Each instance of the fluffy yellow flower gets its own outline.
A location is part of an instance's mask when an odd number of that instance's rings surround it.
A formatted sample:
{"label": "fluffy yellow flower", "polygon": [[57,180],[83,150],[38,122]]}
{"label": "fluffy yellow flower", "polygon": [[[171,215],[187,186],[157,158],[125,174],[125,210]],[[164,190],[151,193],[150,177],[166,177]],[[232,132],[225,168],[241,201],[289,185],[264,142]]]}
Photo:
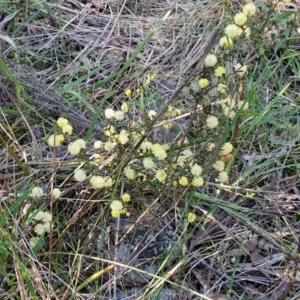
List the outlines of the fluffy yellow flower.
{"label": "fluffy yellow flower", "polygon": [[233,42],[232,38],[231,38],[228,36],[225,36],[221,37],[221,38],[219,42],[220,46],[224,49],[230,48],[233,44]]}
{"label": "fluffy yellow flower", "polygon": [[238,13],[234,16],[234,23],[239,26],[243,26],[247,21],[247,17],[246,14],[245,14],[242,12]]}
{"label": "fluffy yellow flower", "polygon": [[65,125],[63,128],[62,126],[62,130],[64,134],[69,134],[70,136],[73,132],[73,127],[69,124]]}
{"label": "fluffy yellow flower", "polygon": [[96,140],[94,143],[94,149],[97,150],[101,149],[103,146],[103,142],[99,140]]}
{"label": "fluffy yellow flower", "polygon": [[121,108],[121,109],[124,113],[128,113],[129,109],[129,107],[127,103],[126,102],[122,103]]}
{"label": "fluffy yellow flower", "polygon": [[209,85],[209,81],[205,78],[201,79],[200,79],[198,83],[200,87],[201,88],[205,88]]}
{"label": "fluffy yellow flower", "polygon": [[177,164],[182,167],[185,163],[187,159],[192,158],[190,157],[194,154],[193,153],[190,149],[187,149],[183,150],[180,154],[180,155],[177,160]]}
{"label": "fluffy yellow flower", "polygon": [[111,210],[111,216],[115,218],[117,218],[121,215],[121,211],[119,210]]}
{"label": "fluffy yellow flower", "polygon": [[124,193],[122,196],[122,201],[126,203],[126,202],[130,202],[131,198],[129,194],[128,193]]}
{"label": "fluffy yellow flower", "polygon": [[151,146],[151,150],[154,156],[159,160],[163,160],[167,157],[167,153],[166,152],[161,145],[156,143]]}
{"label": "fluffy yellow flower", "polygon": [[215,143],[209,142],[207,145],[206,150],[210,152],[212,152],[215,148]]}
{"label": "fluffy yellow flower", "polygon": [[125,92],[125,95],[129,97],[132,95],[132,91],[129,89],[128,88]]}
{"label": "fluffy yellow flower", "polygon": [[233,109],[229,107],[223,107],[223,111],[224,115],[230,119],[233,119],[236,113],[235,113],[234,109]]}
{"label": "fluffy yellow flower", "polygon": [[100,176],[95,176],[95,175],[90,178],[90,182],[93,188],[97,189],[98,188],[104,188],[106,184],[105,181],[104,177]]}
{"label": "fluffy yellow flower", "polygon": [[256,12],[256,6],[252,3],[248,3],[244,5],[243,9],[243,13],[247,16],[253,16]]}
{"label": "fluffy yellow flower", "polygon": [[203,187],[204,181],[203,177],[199,176],[197,176],[193,178],[192,182],[192,186],[197,187],[201,187],[202,185]]}
{"label": "fluffy yellow flower", "polygon": [[155,177],[158,181],[163,182],[165,181],[167,177],[167,173],[163,170],[158,170],[156,173]]}
{"label": "fluffy yellow flower", "polygon": [[113,109],[109,108],[107,108],[104,113],[106,119],[111,119],[115,117],[115,111]]}
{"label": "fluffy yellow flower", "polygon": [[53,188],[52,194],[55,199],[56,197],[56,199],[60,197],[61,193],[60,189],[58,188]]}
{"label": "fluffy yellow flower", "polygon": [[126,144],[129,140],[129,133],[124,129],[122,130],[121,131],[118,137],[118,142],[123,145]]}
{"label": "fluffy yellow flower", "polygon": [[31,192],[31,197],[35,198],[38,199],[36,198],[41,198],[43,195],[43,189],[40,187],[37,186],[33,188]]}
{"label": "fluffy yellow flower", "polygon": [[188,183],[188,178],[186,176],[182,176],[181,178],[180,176],[179,183],[181,186],[187,186],[189,182]]}
{"label": "fluffy yellow flower", "polygon": [[141,144],[140,149],[144,152],[148,151],[146,150],[151,150],[152,147],[152,143],[148,141],[145,141]]}
{"label": "fluffy yellow flower", "polygon": [[122,121],[125,117],[125,115],[123,111],[121,110],[117,111],[115,113],[115,119],[118,121]]}
{"label": "fluffy yellow flower", "polygon": [[225,68],[221,66],[219,66],[215,69],[215,73],[214,71],[216,77],[222,77],[226,72]]}
{"label": "fluffy yellow flower", "polygon": [[110,152],[116,145],[117,144],[110,141],[108,141],[104,143],[104,150],[108,152]]}
{"label": "fluffy yellow flower", "polygon": [[45,223],[51,222],[52,218],[52,215],[48,212],[43,212],[43,218],[40,220]]}
{"label": "fluffy yellow flower", "polygon": [[218,172],[224,171],[225,167],[225,163],[223,161],[219,160],[217,161],[213,164],[213,168],[217,171],[220,171]]}
{"label": "fluffy yellow flower", "polygon": [[247,69],[248,69],[247,65],[243,65],[242,67],[242,65],[238,63],[238,65],[237,63],[234,67],[236,73],[241,77],[242,77],[247,73]]}
{"label": "fluffy yellow flower", "polygon": [[241,100],[237,103],[239,104],[237,105],[240,110],[241,108],[245,111],[249,109],[249,102],[244,103],[246,102]]}
{"label": "fluffy yellow flower", "polygon": [[127,166],[124,170],[124,174],[127,179],[132,180],[135,178],[135,172],[132,168],[128,167]]}
{"label": "fluffy yellow flower", "polygon": [[220,156],[223,156],[228,154],[232,152],[233,148],[233,146],[230,142],[226,142],[222,147],[220,152],[219,153]]}
{"label": "fluffy yellow flower", "polygon": [[86,141],[85,141],[82,139],[78,139],[73,142],[75,142],[79,145],[81,149],[85,149],[86,147]]}
{"label": "fluffy yellow flower", "polygon": [[49,232],[50,230],[50,223],[39,223],[35,226],[34,231],[37,235],[40,235],[44,233],[45,232]]}
{"label": "fluffy yellow flower", "polygon": [[53,134],[49,136],[48,141],[48,145],[51,147],[56,147],[60,146],[60,145],[64,140],[64,136],[62,134],[56,135]]}
{"label": "fluffy yellow flower", "polygon": [[221,183],[224,183],[228,181],[228,176],[227,172],[223,171],[221,172],[220,172],[218,176],[217,181]]}
{"label": "fluffy yellow flower", "polygon": [[300,27],[297,28],[297,33],[299,33],[300,35]]}
{"label": "fluffy yellow flower", "polygon": [[217,58],[216,55],[212,54],[208,54],[205,59],[205,61],[204,61],[206,66],[211,67],[215,66],[217,62]]}
{"label": "fluffy yellow flower", "polygon": [[57,122],[58,127],[62,128],[69,124],[69,122],[66,118],[60,117],[59,119],[58,117],[56,124]]}
{"label": "fluffy yellow flower", "polygon": [[87,176],[85,170],[81,169],[76,169],[78,170],[75,170],[74,174],[74,178],[77,182],[81,182],[85,180]]}
{"label": "fluffy yellow flower", "polygon": [[117,210],[121,211],[123,209],[123,205],[121,201],[117,200],[113,200],[110,205],[110,208],[113,210]]}
{"label": "fluffy yellow flower", "polygon": [[217,91],[222,94],[226,94],[226,90],[227,86],[225,84],[219,83],[217,86]]}
{"label": "fluffy yellow flower", "polygon": [[211,129],[212,129],[218,126],[219,122],[217,117],[215,116],[208,116],[206,120],[206,126]]}
{"label": "fluffy yellow flower", "polygon": [[244,33],[246,38],[249,38],[251,35],[251,29],[249,27],[245,27],[247,28],[244,28]]}
{"label": "fluffy yellow flower", "polygon": [[196,219],[196,215],[194,213],[190,212],[189,211],[187,218],[188,223],[193,223]]}
{"label": "fluffy yellow flower", "polygon": [[79,154],[81,150],[81,148],[79,144],[75,142],[73,142],[68,145],[68,151],[71,153],[69,154],[75,155]]}
{"label": "fluffy yellow flower", "polygon": [[110,188],[113,184],[114,182],[112,178],[108,176],[107,175],[104,179],[105,183],[105,187],[108,188]]}
{"label": "fluffy yellow flower", "polygon": [[150,120],[154,120],[153,119],[157,114],[157,112],[153,110],[151,110],[148,112],[148,116]]}
{"label": "fluffy yellow flower", "polygon": [[172,122],[167,122],[169,123],[165,123],[163,126],[163,128],[167,129],[171,129],[173,125]]}
{"label": "fluffy yellow flower", "polygon": [[146,169],[153,169],[155,166],[155,164],[153,160],[151,159],[153,158],[147,157],[143,159],[143,165],[145,168]]}
{"label": "fluffy yellow flower", "polygon": [[104,132],[105,135],[109,137],[113,137],[113,136],[115,133],[115,129],[113,125],[109,125],[105,127],[103,132]]}
{"label": "fluffy yellow flower", "polygon": [[234,38],[239,37],[242,33],[243,32],[242,29],[235,24],[230,24],[226,26],[224,30],[226,36],[228,36],[230,38]]}
{"label": "fluffy yellow flower", "polygon": [[191,166],[190,169],[191,174],[195,176],[200,176],[203,170],[201,166],[197,164],[195,164]]}

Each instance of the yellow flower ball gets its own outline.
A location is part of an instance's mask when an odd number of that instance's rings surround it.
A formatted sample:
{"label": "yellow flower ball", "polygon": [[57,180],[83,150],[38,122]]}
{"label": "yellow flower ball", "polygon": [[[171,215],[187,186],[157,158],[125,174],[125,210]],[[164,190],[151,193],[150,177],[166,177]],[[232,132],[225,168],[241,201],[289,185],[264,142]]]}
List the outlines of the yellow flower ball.
{"label": "yellow flower ball", "polygon": [[113,109],[109,108],[107,108],[104,113],[106,119],[111,119],[115,117],[115,111]]}
{"label": "yellow flower ball", "polygon": [[193,223],[196,219],[196,215],[194,213],[190,212],[189,211],[187,218],[188,223]]}
{"label": "yellow flower ball", "polygon": [[95,175],[90,178],[90,182],[93,188],[98,189],[98,188],[100,189],[105,187],[105,181],[104,177],[100,176],[97,176]]}
{"label": "yellow flower ball", "polygon": [[77,182],[81,182],[85,180],[87,176],[85,170],[81,169],[76,169],[78,170],[75,170],[74,174],[74,178]]}
{"label": "yellow flower ball", "polygon": [[121,110],[117,111],[115,113],[115,119],[118,121],[122,121],[125,117],[125,115],[123,111]]}
{"label": "yellow flower ball", "polygon": [[127,166],[124,170],[124,174],[127,179],[132,180],[135,178],[135,172],[132,168],[128,167]]}
{"label": "yellow flower ball", "polygon": [[231,38],[227,36],[223,36],[223,38],[222,36],[219,42],[220,46],[224,49],[230,48],[233,44],[233,42],[232,38]]}
{"label": "yellow flower ball", "polygon": [[163,182],[165,181],[167,177],[167,173],[163,170],[158,170],[156,173],[155,177],[158,181]]}
{"label": "yellow flower ball", "polygon": [[39,223],[35,226],[34,231],[37,235],[42,235],[43,233],[49,231],[47,230],[51,231],[50,230],[48,223],[46,226],[43,222],[43,224],[41,223]]}
{"label": "yellow flower ball", "polygon": [[114,182],[112,178],[108,176],[107,176],[105,177],[104,178],[104,183],[105,181],[104,187],[106,188],[110,188],[113,184]]}
{"label": "yellow flower ball", "polygon": [[247,16],[253,16],[256,12],[256,6],[252,3],[248,3],[244,5],[243,9],[243,13]]}
{"label": "yellow flower ball", "polygon": [[200,176],[203,170],[201,166],[197,164],[193,164],[195,165],[191,165],[190,170],[191,174],[194,176]]}
{"label": "yellow flower ball", "polygon": [[121,215],[121,211],[119,210],[111,210],[111,216],[115,218],[117,218]]}
{"label": "yellow flower ball", "polygon": [[124,113],[128,113],[129,109],[129,107],[127,103],[126,102],[122,103],[121,108],[121,109]]}
{"label": "yellow flower ball", "polygon": [[81,148],[79,144],[75,142],[73,142],[68,145],[68,151],[71,153],[69,154],[75,155],[79,154],[81,150]]}
{"label": "yellow flower ball", "polygon": [[60,146],[60,145],[64,140],[64,136],[62,134],[56,135],[53,134],[49,136],[48,141],[48,145],[51,147],[56,147]]}
{"label": "yellow flower ball", "polygon": [[144,152],[148,151],[146,150],[151,150],[152,147],[152,143],[148,141],[145,141],[141,144],[140,149]]}
{"label": "yellow flower ball", "polygon": [[233,148],[233,146],[230,142],[226,142],[221,148],[220,152],[219,153],[220,156],[223,156],[228,154],[232,152]]}
{"label": "yellow flower ball", "polygon": [[244,28],[244,33],[246,38],[249,38],[251,35],[251,29],[249,27],[245,27],[247,28]]}
{"label": "yellow flower ball", "polygon": [[55,199],[58,199],[60,197],[61,193],[60,189],[58,188],[53,188],[52,195]]}
{"label": "yellow flower ball", "polygon": [[219,83],[217,86],[217,91],[222,94],[226,94],[226,90],[227,86],[225,84]]}
{"label": "yellow flower ball", "polygon": [[132,95],[132,91],[129,89],[128,88],[125,92],[125,95],[129,97]]}
{"label": "yellow flower ball", "polygon": [[103,142],[99,140],[98,140],[94,142],[94,149],[97,150],[101,149],[103,146]]}
{"label": "yellow flower ball", "polygon": [[215,143],[209,142],[207,145],[206,150],[210,152],[212,152],[215,148]]}
{"label": "yellow flower ball", "polygon": [[218,126],[219,122],[217,117],[215,116],[208,116],[206,120],[206,126],[211,129],[212,129]]}
{"label": "yellow flower ball", "polygon": [[234,16],[234,23],[239,26],[243,26],[247,21],[247,16],[242,12],[238,13]]}
{"label": "yellow flower ball", "polygon": [[223,161],[219,160],[217,161],[213,164],[213,168],[217,171],[221,172],[222,171],[225,169],[225,163]]}
{"label": "yellow flower ball", "polygon": [[69,121],[65,118],[61,117],[59,119],[58,117],[56,124],[57,122],[58,127],[62,128],[66,126],[67,125],[69,125]]}
{"label": "yellow flower ball", "polygon": [[129,194],[128,193],[124,193],[121,198],[122,198],[122,201],[125,202],[130,202],[131,198]]}
{"label": "yellow flower ball", "polygon": [[186,176],[182,176],[181,178],[180,176],[179,183],[181,186],[187,186],[189,182],[188,183],[188,178]]}
{"label": "yellow flower ball", "polygon": [[69,134],[70,136],[73,132],[73,127],[69,124],[65,125],[63,128],[62,126],[62,130],[64,134]]}
{"label": "yellow flower ball", "polygon": [[155,166],[155,164],[153,160],[151,159],[153,158],[147,157],[143,159],[143,165],[145,168],[146,169],[153,169]]}
{"label": "yellow flower ball", "polygon": [[31,192],[31,197],[35,198],[38,199],[36,198],[41,198],[43,195],[43,189],[40,187],[37,186],[33,188]]}
{"label": "yellow flower ball", "polygon": [[217,61],[217,59],[216,55],[212,54],[208,54],[205,59],[205,61],[204,61],[206,66],[208,67],[212,67],[216,65]]}
{"label": "yellow flower ball", "polygon": [[123,209],[123,205],[121,201],[117,200],[113,200],[110,205],[110,208],[113,210],[117,210],[121,211]]}
{"label": "yellow flower ball", "polygon": [[151,110],[148,112],[148,116],[150,120],[153,120],[154,118],[157,114],[157,112],[153,110]]}
{"label": "yellow flower ball", "polygon": [[228,176],[227,172],[223,171],[221,172],[220,172],[216,181],[220,183],[225,183],[227,182],[229,177]]}
{"label": "yellow flower ball", "polygon": [[167,153],[166,152],[161,145],[156,143],[152,145],[151,150],[154,156],[159,160],[163,160],[167,157]]}
{"label": "yellow flower ball", "polygon": [[241,77],[242,77],[247,73],[247,69],[248,69],[247,65],[243,65],[242,67],[242,65],[238,63],[238,65],[237,63],[234,67],[236,73]]}
{"label": "yellow flower ball", "polygon": [[226,26],[224,30],[226,36],[228,36],[230,38],[234,38],[239,37],[242,33],[243,32],[242,29],[235,24],[230,24]]}
{"label": "yellow flower ball", "polygon": [[200,79],[198,83],[201,88],[205,88],[209,85],[209,81],[205,78],[201,79]]}
{"label": "yellow flower ball", "polygon": [[118,142],[123,145],[125,145],[129,140],[129,133],[124,129],[122,129],[118,137]]}
{"label": "yellow flower ball", "polygon": [[192,182],[192,186],[197,187],[201,187],[202,185],[203,187],[204,181],[203,177],[199,176],[197,176],[193,178]]}
{"label": "yellow flower ball", "polygon": [[221,66],[219,66],[215,69],[215,73],[214,71],[216,77],[222,77],[226,72],[225,68]]}

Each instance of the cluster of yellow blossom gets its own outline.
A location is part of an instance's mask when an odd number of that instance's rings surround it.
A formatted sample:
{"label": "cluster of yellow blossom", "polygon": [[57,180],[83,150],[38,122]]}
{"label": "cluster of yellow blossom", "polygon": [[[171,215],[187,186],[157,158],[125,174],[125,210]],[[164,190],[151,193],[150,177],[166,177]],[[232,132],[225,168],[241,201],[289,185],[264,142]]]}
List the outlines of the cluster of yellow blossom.
{"label": "cluster of yellow blossom", "polygon": [[[49,212],[39,211],[34,211],[29,215],[29,219],[37,221],[36,225],[35,223],[34,232],[39,236],[46,232],[50,232],[52,217],[50,213]],[[30,244],[33,248],[35,246],[38,240],[38,238],[34,237],[30,239]]]}
{"label": "cluster of yellow blossom", "polygon": [[58,117],[57,123],[58,127],[62,129],[63,134],[53,134],[49,136],[48,141],[48,145],[51,147],[56,147],[60,146],[62,142],[64,142],[65,139],[64,134],[66,135],[67,134],[71,135],[73,131],[73,128],[67,119],[60,117],[59,119]]}
{"label": "cluster of yellow blossom", "polygon": [[225,170],[226,163],[234,159],[233,158],[232,152],[233,150],[233,145],[229,142],[225,142],[227,143],[224,143],[220,150],[218,154],[219,158],[213,165],[213,168],[218,172],[218,176],[216,180],[216,181],[220,183],[224,183],[228,181],[228,174]]}

